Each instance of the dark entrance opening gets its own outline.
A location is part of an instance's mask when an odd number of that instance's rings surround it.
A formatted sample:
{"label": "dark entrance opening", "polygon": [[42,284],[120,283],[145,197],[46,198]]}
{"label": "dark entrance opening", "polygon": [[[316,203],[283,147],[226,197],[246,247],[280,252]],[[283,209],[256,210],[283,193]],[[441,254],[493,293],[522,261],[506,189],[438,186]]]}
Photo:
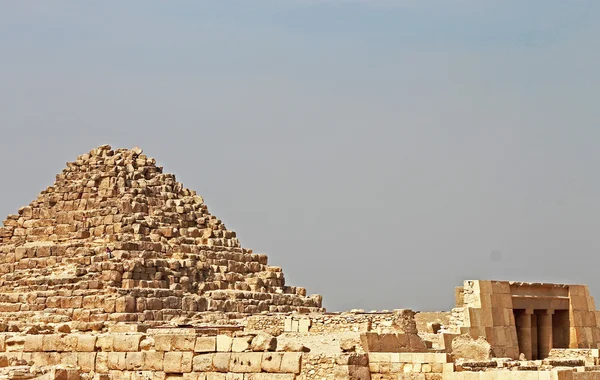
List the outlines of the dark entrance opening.
{"label": "dark entrance opening", "polygon": [[568,348],[570,339],[570,323],[568,310],[522,309],[513,309],[515,318],[519,351],[524,354],[527,360],[538,360],[547,358],[552,348]]}
{"label": "dark entrance opening", "polygon": [[570,335],[570,331],[569,310],[555,310],[552,321],[553,329],[552,327],[553,343],[553,348],[569,348]]}

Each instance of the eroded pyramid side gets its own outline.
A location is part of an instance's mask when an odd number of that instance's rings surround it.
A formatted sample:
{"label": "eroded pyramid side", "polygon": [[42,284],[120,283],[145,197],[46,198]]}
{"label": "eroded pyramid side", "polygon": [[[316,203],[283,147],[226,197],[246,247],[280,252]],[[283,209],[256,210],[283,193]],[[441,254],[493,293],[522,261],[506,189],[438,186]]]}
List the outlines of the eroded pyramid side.
{"label": "eroded pyramid side", "polygon": [[[0,316],[11,320],[76,321],[93,327],[107,321],[162,321],[177,317],[200,318],[216,313],[231,317],[258,312],[321,311],[322,298],[317,295],[307,297],[305,288],[286,286],[282,268],[268,266],[267,257],[242,248],[235,233],[209,212],[202,198],[176,181],[175,175],[166,173],[138,148],[114,150],[105,145],[80,156],[56,176],[56,182],[41,193],[36,200],[7,218],[0,230]],[[115,258],[110,260],[107,248]]]}

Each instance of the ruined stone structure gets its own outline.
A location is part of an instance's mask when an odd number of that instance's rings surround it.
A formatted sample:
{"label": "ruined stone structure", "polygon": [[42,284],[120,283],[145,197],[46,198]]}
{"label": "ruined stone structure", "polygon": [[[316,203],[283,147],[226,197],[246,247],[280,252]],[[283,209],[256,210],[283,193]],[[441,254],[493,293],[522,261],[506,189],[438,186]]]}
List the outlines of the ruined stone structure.
{"label": "ruined stone structure", "polygon": [[596,310],[594,300],[590,295],[587,287],[580,285],[566,285],[496,281],[466,281],[463,287],[457,288],[456,307],[453,311],[454,316],[449,331],[455,334],[469,334],[473,337],[484,337],[494,348],[496,355],[517,358],[521,352],[528,359],[532,360],[547,358],[552,348],[597,348],[600,341],[600,315]]}
{"label": "ruined stone structure", "polygon": [[473,280],[456,289],[456,307],[450,312],[418,313],[400,308],[394,311],[325,313],[320,295],[307,296],[304,288],[286,286],[281,268],[267,266],[267,257],[242,248],[234,233],[208,211],[203,199],[177,182],[138,149],[126,150],[100,146],[71,163],[35,201],[7,218],[0,230],[0,379],[87,380],[325,380],[336,379],[386,380],[600,380],[600,316],[586,286]]}
{"label": "ruined stone structure", "polygon": [[267,266],[267,257],[242,248],[235,233],[209,212],[202,198],[176,181],[174,176],[166,173],[139,149],[127,150],[114,150],[105,145],[79,157],[56,176],[56,182],[41,193],[37,199],[14,215],[9,215],[0,231],[0,318],[5,321],[78,322],[78,329],[97,329],[104,321],[163,321],[178,317],[201,317],[198,313],[221,312],[225,317],[251,313],[300,311],[308,312],[321,310],[321,296],[306,297],[305,288],[286,286],[281,268]]}

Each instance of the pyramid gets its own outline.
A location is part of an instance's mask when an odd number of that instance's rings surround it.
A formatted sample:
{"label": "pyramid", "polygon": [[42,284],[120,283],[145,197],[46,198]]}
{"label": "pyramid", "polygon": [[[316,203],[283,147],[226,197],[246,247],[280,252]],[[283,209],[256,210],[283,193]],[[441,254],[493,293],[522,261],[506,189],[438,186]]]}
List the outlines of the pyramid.
{"label": "pyramid", "polygon": [[109,322],[140,322],[156,324],[179,317],[206,320],[218,318],[229,319],[260,312],[309,312],[322,311],[322,297],[318,295],[307,296],[304,288],[287,286],[281,268],[267,265],[267,256],[241,247],[234,231],[228,230],[221,220],[210,214],[202,198],[176,181],[175,175],[168,174],[138,148],[113,150],[109,145],[103,145],[79,157],[56,176],[56,181],[27,206],[19,209],[18,214],[8,216],[0,230],[0,320],[27,323],[46,323],[77,322],[80,329],[92,329]]}

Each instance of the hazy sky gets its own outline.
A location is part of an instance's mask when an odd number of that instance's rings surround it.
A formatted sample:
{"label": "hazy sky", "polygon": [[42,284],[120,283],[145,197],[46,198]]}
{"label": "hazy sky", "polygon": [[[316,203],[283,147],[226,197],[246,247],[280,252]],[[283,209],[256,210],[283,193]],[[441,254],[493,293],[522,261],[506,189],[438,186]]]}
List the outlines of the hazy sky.
{"label": "hazy sky", "polygon": [[453,289],[467,279],[498,279],[589,284],[600,305],[600,167],[600,2],[596,0],[443,0],[349,1],[335,0],[209,1],[0,1],[0,160],[2,167],[0,215],[14,213],[49,185],[67,162],[103,143],[128,148],[138,145],[187,186],[202,194],[211,211],[237,232],[243,246],[268,254],[272,265],[283,266],[288,284],[308,287],[309,293],[321,293],[328,310],[412,308],[418,310],[449,310],[453,305]]}

